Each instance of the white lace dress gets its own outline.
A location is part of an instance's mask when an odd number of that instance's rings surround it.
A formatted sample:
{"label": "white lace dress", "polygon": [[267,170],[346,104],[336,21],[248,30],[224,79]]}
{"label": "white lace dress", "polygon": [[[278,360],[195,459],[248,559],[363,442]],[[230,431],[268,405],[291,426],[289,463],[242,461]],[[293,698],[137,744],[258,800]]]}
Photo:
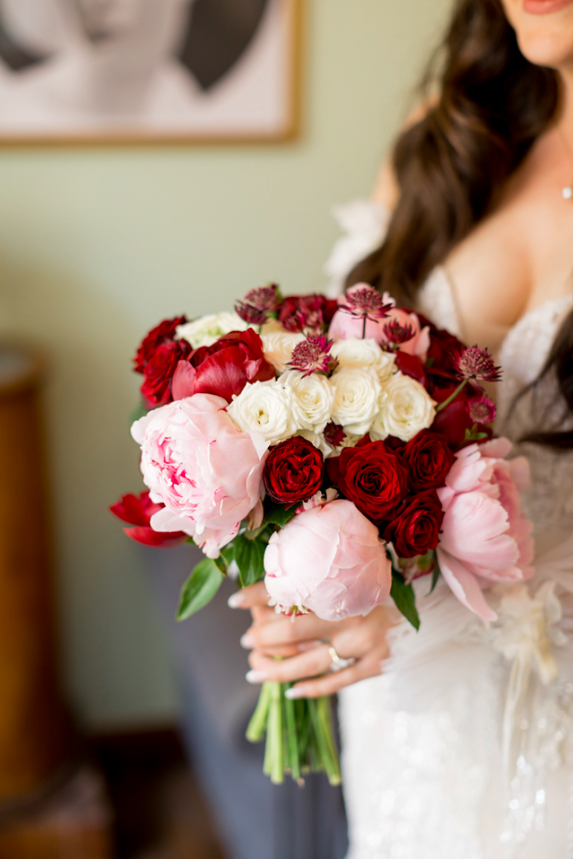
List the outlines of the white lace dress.
{"label": "white lace dress", "polygon": [[[573,507],[573,453],[558,453],[532,444],[516,446],[515,452],[529,456],[533,478],[523,506],[534,522],[536,535],[536,576],[529,584],[492,593],[500,619],[490,630],[457,602],[443,581],[429,597],[427,581],[419,580],[416,589],[422,624],[418,635],[405,622],[394,634],[392,654],[382,676],[348,687],[340,695],[344,782],[350,834],[350,859],[573,859]],[[504,380],[498,387],[497,433],[516,439],[539,422],[546,428],[560,419],[563,407],[553,377],[548,377],[511,412],[513,397],[539,374],[561,322],[573,306],[573,294],[547,302],[521,319],[507,335],[500,354]],[[332,279],[330,294],[340,291],[343,274],[381,240],[388,215],[374,204],[358,202],[338,211],[348,235],[338,243],[327,269]],[[459,335],[459,326],[451,289],[443,269],[436,269],[420,292],[420,310],[439,326]]]}

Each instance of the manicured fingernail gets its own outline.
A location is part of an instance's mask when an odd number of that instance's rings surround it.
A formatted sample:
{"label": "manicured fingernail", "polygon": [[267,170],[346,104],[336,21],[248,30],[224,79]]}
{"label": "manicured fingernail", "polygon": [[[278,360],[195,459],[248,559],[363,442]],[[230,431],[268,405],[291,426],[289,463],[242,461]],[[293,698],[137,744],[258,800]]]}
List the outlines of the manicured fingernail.
{"label": "manicured fingernail", "polygon": [[298,644],[298,649],[300,652],[304,652],[308,651],[313,650],[322,646],[322,641],[304,641]]}
{"label": "manicured fingernail", "polygon": [[241,590],[236,592],[229,597],[227,602],[228,606],[232,609],[236,609],[241,607],[244,603],[245,597]]}
{"label": "manicured fingernail", "polygon": [[246,675],[246,679],[248,683],[253,684],[258,684],[263,682],[267,680],[268,676],[267,672],[262,671],[250,670]]}
{"label": "manicured fingernail", "polygon": [[304,689],[293,687],[286,690],[284,694],[287,699],[293,700],[305,697],[304,696]]}
{"label": "manicured fingernail", "polygon": [[240,642],[241,646],[246,649],[250,649],[254,647],[255,641],[253,636],[249,631],[241,637]]}

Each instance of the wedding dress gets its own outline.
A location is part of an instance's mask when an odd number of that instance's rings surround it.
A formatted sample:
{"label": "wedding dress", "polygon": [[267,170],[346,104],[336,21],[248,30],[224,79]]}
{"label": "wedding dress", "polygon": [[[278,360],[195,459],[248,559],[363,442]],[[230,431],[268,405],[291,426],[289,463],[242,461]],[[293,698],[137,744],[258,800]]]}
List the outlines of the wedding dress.
{"label": "wedding dress", "polygon": [[[565,410],[554,377],[549,375],[511,407],[516,395],[539,376],[561,322],[573,308],[573,294],[550,300],[523,317],[509,332],[498,355],[504,378],[498,386],[497,433],[514,441],[514,453],[527,455],[531,468],[531,487],[523,497],[524,512],[534,521],[536,544],[535,578],[526,584],[489,590],[488,599],[500,617],[489,629],[457,601],[442,579],[431,596],[427,578],[415,582],[422,627],[418,634],[405,621],[393,632],[391,655],[381,676],[345,688],[339,695],[345,796],[349,821],[350,849],[347,859],[573,859],[573,452],[559,452],[536,445],[515,443],[530,428],[557,426]],[[339,241],[326,267],[331,278],[330,295],[341,293],[343,277],[356,262],[381,242],[389,215],[376,203],[356,202],[336,212],[347,235]],[[445,270],[437,267],[421,290],[418,309],[441,327],[460,337],[458,314]]]}

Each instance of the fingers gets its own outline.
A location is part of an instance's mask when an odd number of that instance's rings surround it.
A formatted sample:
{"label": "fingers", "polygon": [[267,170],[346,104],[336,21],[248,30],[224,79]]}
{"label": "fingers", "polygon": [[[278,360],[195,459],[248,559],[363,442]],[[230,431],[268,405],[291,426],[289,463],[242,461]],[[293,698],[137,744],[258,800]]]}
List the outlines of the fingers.
{"label": "fingers", "polygon": [[283,615],[276,615],[272,622],[254,623],[240,641],[244,647],[266,650],[278,646],[289,645],[302,642],[327,638],[334,632],[339,624],[322,621],[314,615],[310,614],[293,618],[288,618]]}
{"label": "fingers", "polygon": [[263,606],[268,607],[269,597],[263,582],[259,582],[248,587],[240,589],[229,598],[228,603],[229,607],[236,609],[250,609],[256,606]]}
{"label": "fingers", "polygon": [[283,683],[290,682],[303,678],[315,677],[329,670],[332,660],[328,650],[328,646],[324,644],[319,645],[303,653],[281,661],[274,660],[264,655],[259,651],[254,651],[248,659],[252,670],[247,675],[247,680],[254,683],[270,680]]}
{"label": "fingers", "polygon": [[369,655],[357,661],[355,665],[336,673],[325,674],[324,676],[298,683],[286,693],[289,698],[313,698],[335,694],[345,687],[366,679],[382,674],[381,659]]}

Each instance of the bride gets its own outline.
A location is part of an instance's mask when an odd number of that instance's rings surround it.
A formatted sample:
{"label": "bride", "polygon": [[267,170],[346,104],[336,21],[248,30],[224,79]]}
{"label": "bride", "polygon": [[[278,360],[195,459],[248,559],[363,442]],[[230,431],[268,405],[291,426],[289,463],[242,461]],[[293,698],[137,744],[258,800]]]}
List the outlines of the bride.
{"label": "bride", "polygon": [[[489,346],[505,372],[498,393],[497,432],[513,439],[515,452],[528,455],[533,479],[523,502],[536,530],[536,575],[525,587],[492,589],[487,595],[500,617],[489,629],[460,605],[442,581],[431,596],[426,579],[416,582],[422,625],[418,635],[387,606],[366,616],[330,625],[309,615],[292,622],[269,609],[262,584],[243,593],[242,607],[252,609],[253,623],[242,644],[252,650],[250,680],[296,681],[292,697],[339,692],[345,788],[350,830],[350,859],[531,859],[573,858],[573,513],[573,0],[457,0],[424,108],[400,136],[394,149],[393,168],[383,170],[372,204],[358,204],[342,213],[351,232],[350,245],[372,253],[356,265],[346,282],[366,281],[410,304],[470,344]],[[342,247],[332,260],[334,270],[344,255]]]}

